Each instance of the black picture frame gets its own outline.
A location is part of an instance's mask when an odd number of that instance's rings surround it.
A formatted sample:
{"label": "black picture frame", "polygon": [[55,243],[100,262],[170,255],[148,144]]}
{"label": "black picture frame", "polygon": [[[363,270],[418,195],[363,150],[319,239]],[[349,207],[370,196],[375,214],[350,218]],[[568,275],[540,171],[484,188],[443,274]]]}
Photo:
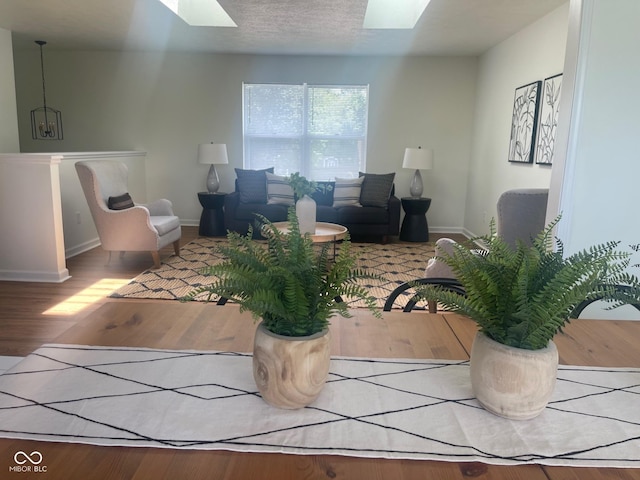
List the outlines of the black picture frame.
{"label": "black picture frame", "polygon": [[539,93],[541,89],[542,81],[537,81],[524,85],[515,89],[509,150],[508,162],[525,163],[533,163],[534,151],[539,108]]}
{"label": "black picture frame", "polygon": [[544,79],[542,89],[541,102],[536,144],[535,163],[542,165],[552,165],[558,119],[562,85],[562,73]]}

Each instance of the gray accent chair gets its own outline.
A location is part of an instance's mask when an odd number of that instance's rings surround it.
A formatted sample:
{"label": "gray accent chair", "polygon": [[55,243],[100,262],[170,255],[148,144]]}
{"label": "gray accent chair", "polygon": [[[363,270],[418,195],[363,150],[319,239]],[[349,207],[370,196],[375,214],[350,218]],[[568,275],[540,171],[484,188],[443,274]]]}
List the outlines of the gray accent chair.
{"label": "gray accent chair", "polygon": [[508,244],[515,248],[518,239],[527,245],[531,245],[532,241],[545,227],[548,196],[549,189],[515,189],[504,192],[499,198],[497,204],[497,234]]}
{"label": "gray accent chair", "polygon": [[[515,248],[517,241],[521,241],[530,246],[532,241],[545,227],[548,195],[548,189],[514,189],[504,192],[499,198],[497,204],[497,235],[501,236],[508,244]],[[457,281],[450,267],[437,258],[453,253],[455,241],[448,238],[442,238],[436,241],[434,258],[428,260],[423,278],[415,280],[416,283],[427,284],[439,284],[448,289],[463,293],[462,287]],[[389,311],[399,295],[411,288],[409,284],[405,283],[396,288],[389,296],[383,309]],[[434,314],[437,310],[436,301],[428,301],[429,312]],[[405,307],[404,311],[410,311],[415,305],[415,299],[411,299]]]}
{"label": "gray accent chair", "polygon": [[156,269],[160,267],[160,259],[159,250],[168,245],[173,244],[175,254],[179,256],[180,250],[181,228],[179,218],[173,214],[171,202],[165,198],[146,204],[138,204],[123,210],[111,210],[108,205],[109,198],[128,193],[128,169],[125,164],[117,161],[94,160],[94,161],[78,161],[75,166],[83,191],[87,201],[103,248],[108,251],[110,260],[112,251],[119,251],[121,257],[128,251],[150,251]]}

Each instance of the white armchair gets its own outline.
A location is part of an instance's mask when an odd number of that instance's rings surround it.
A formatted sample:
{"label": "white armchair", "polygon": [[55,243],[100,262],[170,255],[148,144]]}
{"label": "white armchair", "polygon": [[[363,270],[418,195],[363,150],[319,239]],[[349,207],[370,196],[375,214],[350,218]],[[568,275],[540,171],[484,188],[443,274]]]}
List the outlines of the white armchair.
{"label": "white armchair", "polygon": [[[454,251],[454,246],[457,242],[447,237],[436,240],[435,247],[434,257],[428,260],[425,270],[424,278],[433,279],[455,279],[455,275],[449,265],[438,259],[444,256],[452,256]],[[437,305],[435,301],[429,299],[428,304],[429,313],[436,313],[437,309]]]}
{"label": "white armchair", "polygon": [[121,162],[97,160],[76,162],[75,167],[86,198],[103,248],[109,252],[109,260],[113,251],[120,251],[122,256],[127,251],[149,251],[153,258],[155,269],[160,267],[159,250],[168,245],[173,244],[175,254],[179,256],[180,248],[181,228],[179,218],[173,214],[171,201],[164,199],[160,199],[145,205],[137,204],[129,208],[118,210],[109,209],[109,198],[123,195],[128,192],[127,178],[128,174],[127,166]]}

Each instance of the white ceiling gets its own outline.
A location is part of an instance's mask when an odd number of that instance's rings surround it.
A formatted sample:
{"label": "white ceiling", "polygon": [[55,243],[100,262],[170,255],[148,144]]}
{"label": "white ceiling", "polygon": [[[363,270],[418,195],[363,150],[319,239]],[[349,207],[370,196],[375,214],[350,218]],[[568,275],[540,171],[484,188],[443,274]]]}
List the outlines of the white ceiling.
{"label": "white ceiling", "polygon": [[362,25],[366,8],[366,0],[218,0],[239,27],[190,27],[158,0],[0,0],[0,28],[13,31],[14,49],[38,48],[33,41],[40,39],[48,42],[47,49],[116,50],[158,50],[226,53],[364,55],[475,55],[480,54],[569,0],[432,0],[413,30],[363,30]]}

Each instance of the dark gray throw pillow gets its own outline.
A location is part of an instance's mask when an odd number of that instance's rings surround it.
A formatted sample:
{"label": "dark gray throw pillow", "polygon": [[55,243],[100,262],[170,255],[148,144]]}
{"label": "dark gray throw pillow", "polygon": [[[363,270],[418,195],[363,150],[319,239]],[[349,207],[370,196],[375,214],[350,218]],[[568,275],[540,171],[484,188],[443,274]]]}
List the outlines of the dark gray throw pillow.
{"label": "dark gray throw pillow", "polygon": [[235,169],[237,177],[237,188],[240,195],[240,203],[253,203],[266,204],[268,199],[267,196],[267,191],[266,172],[273,173],[275,168],[271,167],[270,168],[261,170],[248,170],[236,168]]}
{"label": "dark gray throw pillow", "polygon": [[118,196],[110,196],[108,199],[108,208],[112,210],[123,210],[134,207],[134,203],[129,193],[125,193]]}
{"label": "dark gray throw pillow", "polygon": [[317,190],[310,196],[315,200],[317,205],[332,206],[334,197],[335,182],[329,181],[317,181]]}
{"label": "dark gray throw pillow", "polygon": [[360,172],[359,176],[364,177],[360,199],[361,206],[387,207],[391,193],[395,176],[395,172],[387,174],[373,174]]}

